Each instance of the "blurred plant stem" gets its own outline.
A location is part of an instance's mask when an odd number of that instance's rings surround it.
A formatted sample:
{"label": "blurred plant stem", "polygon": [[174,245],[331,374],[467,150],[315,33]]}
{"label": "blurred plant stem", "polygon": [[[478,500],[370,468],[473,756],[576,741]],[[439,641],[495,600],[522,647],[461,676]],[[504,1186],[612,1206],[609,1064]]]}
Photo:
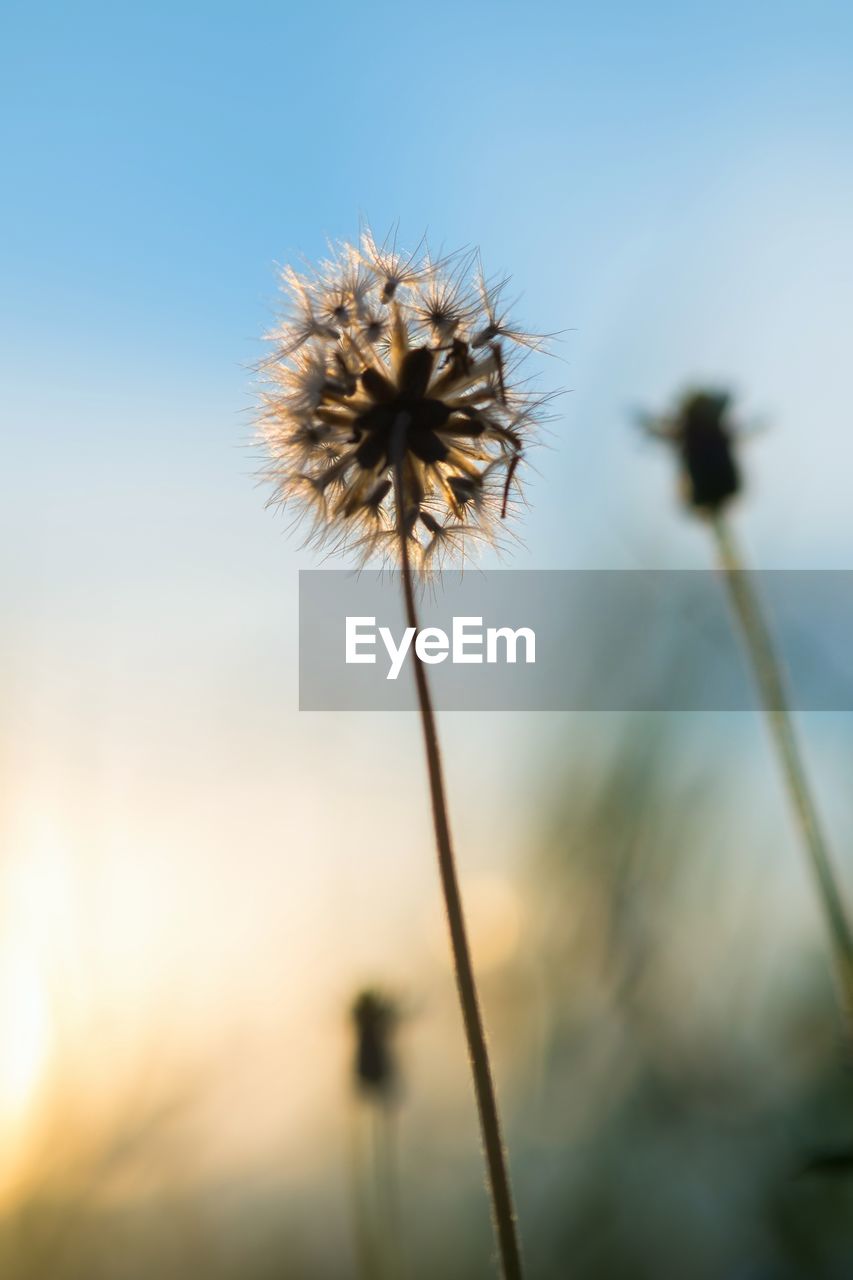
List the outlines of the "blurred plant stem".
{"label": "blurred plant stem", "polygon": [[853,1034],[853,937],[799,749],[789,707],[783,674],[750,572],[746,569],[731,527],[723,514],[719,512],[710,520],[732,607],[739,623],[779,759],[794,814],[811,866],[828,930],[846,1031]]}
{"label": "blurred plant stem", "polygon": [[[436,723],[424,664],[415,653],[414,670],[425,747],[440,875],[448,923],[458,991],[461,1005],[484,1147],[494,1221],[504,1280],[522,1280],[522,1263],[506,1155],[502,1138],[496,1096],[468,940],[452,844]],[[419,626],[409,548],[401,449],[397,448],[394,475],[401,556],[401,570],[407,625],[417,631]],[[398,421],[396,435],[407,424]]]}
{"label": "blurred plant stem", "polygon": [[391,1102],[372,1098],[354,1112],[353,1152],[353,1208],[356,1252],[359,1273],[363,1280],[399,1280],[408,1273],[403,1251],[400,1219],[396,1151],[395,1116]]}

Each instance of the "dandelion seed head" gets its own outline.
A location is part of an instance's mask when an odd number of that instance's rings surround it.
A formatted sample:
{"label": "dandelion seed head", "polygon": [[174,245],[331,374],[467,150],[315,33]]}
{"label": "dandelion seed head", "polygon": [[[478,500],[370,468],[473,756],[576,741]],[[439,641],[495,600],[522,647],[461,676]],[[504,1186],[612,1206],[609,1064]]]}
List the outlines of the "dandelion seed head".
{"label": "dandelion seed head", "polygon": [[425,249],[403,253],[395,243],[379,245],[368,230],[358,246],[344,244],[314,272],[299,273],[289,266],[281,274],[288,309],[282,323],[268,335],[272,353],[262,366],[265,380],[258,420],[267,460],[264,475],[273,485],[273,501],[310,517],[315,542],[357,552],[363,560],[398,558],[402,533],[414,565],[461,558],[465,545],[493,541],[498,523],[517,503],[522,455],[542,417],[543,399],[534,397],[518,374],[527,351],[542,348],[544,339],[516,327],[502,298],[504,285],[490,286],[472,253],[434,260]]}
{"label": "dandelion seed head", "polygon": [[725,391],[693,390],[682,396],[673,412],[660,418],[646,419],[646,427],[650,434],[671,444],[679,458],[683,491],[687,505],[701,513],[715,515],[741,491],[742,483],[736,453],[737,431],[731,419],[731,395]]}

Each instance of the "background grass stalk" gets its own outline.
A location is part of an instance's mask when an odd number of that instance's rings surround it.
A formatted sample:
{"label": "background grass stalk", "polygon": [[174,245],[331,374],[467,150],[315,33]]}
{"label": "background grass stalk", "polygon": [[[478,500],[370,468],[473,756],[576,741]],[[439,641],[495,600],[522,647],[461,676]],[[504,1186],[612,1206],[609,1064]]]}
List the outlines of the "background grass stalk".
{"label": "background grass stalk", "polygon": [[354,1105],[352,1119],[351,1164],[351,1184],[354,1249],[359,1276],[364,1280],[401,1280],[410,1273],[403,1250],[400,1216],[396,1153],[395,1117],[391,1105],[370,1099],[364,1106]]}
{"label": "background grass stalk", "polygon": [[730,525],[721,513],[716,513],[711,523],[729,597],[740,627],[762,700],[771,734],[777,751],[795,819],[799,828],[815,880],[828,931],[847,1034],[853,1033],[853,936],[800,753],[789,707],[783,672],[749,572],[745,567]]}
{"label": "background grass stalk", "polygon": [[352,1127],[350,1163],[353,1239],[357,1273],[361,1280],[375,1280],[385,1274],[381,1260],[372,1191],[374,1187],[372,1149],[368,1155],[366,1136],[363,1131],[365,1120],[373,1119],[364,1115],[354,1104],[352,1114]]}
{"label": "background grass stalk", "polygon": [[[461,1005],[483,1141],[493,1213],[493,1222],[498,1242],[503,1276],[508,1280],[522,1280],[522,1263],[507,1160],[502,1138],[496,1096],[474,974],[452,844],[441,760],[433,706],[424,665],[415,654],[414,671],[426,754],[440,877],[449,929],[457,986]],[[401,556],[401,569],[407,625],[417,630],[419,626],[409,549],[402,469],[398,453],[394,474]]]}

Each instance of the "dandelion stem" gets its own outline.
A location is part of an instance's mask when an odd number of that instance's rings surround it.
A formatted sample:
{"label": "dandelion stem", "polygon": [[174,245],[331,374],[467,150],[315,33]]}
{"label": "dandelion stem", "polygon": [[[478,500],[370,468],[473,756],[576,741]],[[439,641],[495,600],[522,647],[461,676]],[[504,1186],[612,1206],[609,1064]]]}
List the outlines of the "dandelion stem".
{"label": "dandelion stem", "polygon": [[848,1032],[853,1031],[853,937],[801,756],[789,708],[783,673],[750,573],[746,570],[730,525],[719,512],[711,522],[730,600],[740,626],[778,755],[793,810],[813,872],[829,935],[843,1015]]}
{"label": "dandelion stem", "polygon": [[[472,1071],[485,1155],[495,1228],[505,1280],[522,1280],[521,1256],[506,1155],[502,1139],[496,1096],[468,940],[452,844],[437,730],[426,671],[421,661],[415,656],[414,669],[425,747],[440,875],[450,935],[455,972]],[[402,468],[398,455],[394,468],[399,533],[401,548],[401,572],[408,627],[419,628],[412,568],[409,552]]]}

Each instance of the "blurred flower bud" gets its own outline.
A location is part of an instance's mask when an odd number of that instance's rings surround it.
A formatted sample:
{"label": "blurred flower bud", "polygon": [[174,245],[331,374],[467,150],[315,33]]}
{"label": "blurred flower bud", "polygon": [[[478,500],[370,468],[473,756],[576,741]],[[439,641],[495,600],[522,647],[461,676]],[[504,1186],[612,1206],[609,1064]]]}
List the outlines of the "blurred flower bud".
{"label": "blurred flower bud", "polygon": [[674,413],[658,419],[646,419],[646,426],[650,433],[669,442],[676,450],[680,458],[685,498],[691,507],[701,512],[715,514],[741,490],[741,478],[735,453],[736,433],[729,418],[730,396],[727,392],[705,391],[692,391],[683,396]]}
{"label": "blurred flower bud", "polygon": [[392,1041],[399,1018],[398,1008],[392,1000],[374,990],[366,990],[357,995],[351,1011],[356,1033],[356,1046],[354,1058],[354,1074],[356,1085],[361,1092],[379,1098],[388,1099],[394,1090],[398,1074]]}

